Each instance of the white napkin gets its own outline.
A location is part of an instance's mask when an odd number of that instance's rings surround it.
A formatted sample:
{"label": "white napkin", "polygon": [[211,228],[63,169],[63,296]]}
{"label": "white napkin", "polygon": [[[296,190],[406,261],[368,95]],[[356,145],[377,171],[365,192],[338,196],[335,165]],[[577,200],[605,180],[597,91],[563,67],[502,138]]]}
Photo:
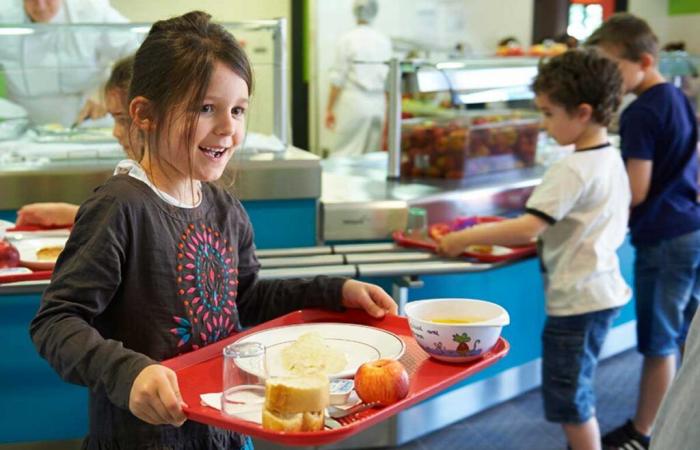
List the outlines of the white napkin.
{"label": "white napkin", "polygon": [[[262,411],[264,403],[264,390],[261,397],[257,391],[242,391],[237,393],[236,400],[242,402],[238,404],[228,404],[226,410],[227,414],[240,419],[258,424],[262,424]],[[218,393],[211,393],[201,394],[200,397],[202,404],[221,411],[221,400],[222,392]]]}
{"label": "white napkin", "polygon": [[[262,410],[264,406],[264,391],[241,391],[236,394],[235,400],[242,403],[227,405],[227,414],[249,422],[260,424],[262,423]],[[200,395],[201,404],[221,411],[221,398],[222,392],[216,393],[208,393]],[[361,401],[354,390],[350,395],[346,403],[337,406],[343,409],[350,408]]]}

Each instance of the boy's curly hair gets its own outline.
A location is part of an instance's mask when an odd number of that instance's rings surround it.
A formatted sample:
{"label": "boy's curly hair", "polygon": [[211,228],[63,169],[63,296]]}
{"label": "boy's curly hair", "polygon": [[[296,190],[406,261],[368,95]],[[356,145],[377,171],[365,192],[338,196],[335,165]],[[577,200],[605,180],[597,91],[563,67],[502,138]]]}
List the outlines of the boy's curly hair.
{"label": "boy's curly hair", "polygon": [[535,93],[547,95],[552,102],[562,105],[570,113],[580,105],[585,103],[591,106],[593,110],[593,120],[600,125],[607,126],[610,122],[613,114],[619,107],[623,91],[623,84],[622,77],[615,62],[603,56],[594,49],[572,49],[558,56],[540,62],[538,73],[534,80],[532,88]]}
{"label": "boy's curly hair", "polygon": [[657,56],[659,48],[658,39],[646,21],[629,13],[616,13],[607,20],[597,29],[592,34],[586,41],[586,46],[611,46],[620,50],[622,58],[635,62],[639,62],[643,54],[646,53]]}

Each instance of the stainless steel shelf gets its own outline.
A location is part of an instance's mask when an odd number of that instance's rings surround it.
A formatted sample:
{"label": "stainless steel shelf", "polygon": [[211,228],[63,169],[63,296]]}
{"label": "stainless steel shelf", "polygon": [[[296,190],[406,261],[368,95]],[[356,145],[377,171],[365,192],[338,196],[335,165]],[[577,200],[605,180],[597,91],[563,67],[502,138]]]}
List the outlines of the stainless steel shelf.
{"label": "stainless steel shelf", "polygon": [[[310,153],[290,146],[286,152],[265,152],[236,155],[229,164],[227,172],[219,183],[242,200],[253,200],[311,198],[316,199],[321,196],[321,173],[320,158]],[[79,160],[47,161],[40,164],[15,164],[10,167],[0,167],[0,210],[15,210],[28,203],[37,202],[61,202],[81,203],[89,197],[93,190],[111,176],[118,159],[105,159],[103,160]]]}
{"label": "stainless steel shelf", "polygon": [[386,180],[388,153],[380,152],[353,158],[338,158],[323,161],[321,208],[321,241],[337,241],[389,240],[394,231],[405,228],[408,208],[414,206],[427,208],[430,223],[450,221],[459,215],[509,215],[523,208],[526,199],[534,187],[540,183],[545,167],[537,167],[498,172],[473,177],[463,180],[423,179],[412,181]]}

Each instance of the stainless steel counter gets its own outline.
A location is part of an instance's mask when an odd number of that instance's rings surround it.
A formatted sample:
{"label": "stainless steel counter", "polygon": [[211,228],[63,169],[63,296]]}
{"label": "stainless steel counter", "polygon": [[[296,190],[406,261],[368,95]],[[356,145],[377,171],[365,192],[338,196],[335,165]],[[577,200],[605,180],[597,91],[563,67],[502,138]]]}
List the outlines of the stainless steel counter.
{"label": "stainless steel counter", "polygon": [[[102,153],[95,149],[91,158],[85,151],[89,144],[75,144],[80,152],[69,155],[64,151],[59,158],[50,158],[44,154],[40,155],[17,152],[10,158],[0,150],[0,157],[5,156],[0,167],[0,210],[14,210],[27,203],[45,201],[60,201],[80,203],[88,197],[93,189],[109,177],[120,158],[113,151]],[[235,154],[221,182],[241,200],[286,199],[303,198],[319,198],[321,193],[321,168],[319,158],[310,153],[290,146],[285,152],[247,152]],[[235,182],[224,181],[231,179]]]}
{"label": "stainless steel counter", "polygon": [[492,173],[463,180],[424,179],[405,181],[386,180],[387,154],[382,152],[369,154],[356,158],[339,158],[325,160],[321,163],[323,167],[321,205],[322,241],[365,240],[390,240],[392,231],[405,228],[408,207],[419,206],[427,209],[430,222],[447,222],[460,215],[507,215],[522,209],[529,194],[540,181],[545,168],[539,167]]}

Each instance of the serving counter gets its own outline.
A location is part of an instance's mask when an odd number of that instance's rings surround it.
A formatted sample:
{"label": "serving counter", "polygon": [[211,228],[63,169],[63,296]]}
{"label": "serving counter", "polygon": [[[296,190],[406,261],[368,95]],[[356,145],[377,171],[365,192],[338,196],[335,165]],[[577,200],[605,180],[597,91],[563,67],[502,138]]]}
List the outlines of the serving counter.
{"label": "serving counter", "polygon": [[[220,183],[244,203],[256,230],[256,242],[259,248],[306,246],[317,245],[316,213],[321,190],[321,167],[319,158],[308,152],[289,146],[285,151],[243,151],[235,155]],[[76,144],[54,148],[50,145],[34,146],[28,150],[26,145],[5,141],[0,146],[0,219],[14,221],[16,210],[27,203],[38,202],[59,202],[82,203],[91,193],[95,187],[103,183],[112,173],[116,165],[122,157],[118,146],[107,144]],[[300,223],[300,227],[280,227],[279,224],[289,220]]]}
{"label": "serving counter", "polygon": [[[512,345],[510,354],[495,366],[440,394],[435,396],[356,436],[327,448],[361,448],[402,444],[539,386],[541,357],[540,334],[545,319],[543,288],[536,257],[499,265],[443,258],[417,251],[398,248],[390,239],[391,231],[405,227],[407,207],[426,207],[430,222],[447,221],[459,215],[514,215],[520,211],[531,191],[540,181],[544,169],[534,168],[475,177],[468,180],[386,181],[386,154],[375,154],[352,161],[330,160],[320,162],[312,156],[278,164],[280,172],[291,164],[308,177],[314,172],[309,167],[315,165],[319,195],[313,201],[312,212],[299,215],[299,227],[310,226],[317,220],[316,207],[320,212],[319,236],[314,235],[312,243],[291,246],[261,245],[258,255],[262,264],[261,278],[289,278],[322,274],[353,277],[382,285],[401,304],[422,298],[459,297],[487,299],[505,307],[511,315],[511,325],[504,329],[503,335]],[[63,383],[36,354],[25,330],[38,305],[39,294],[46,286],[45,282],[0,286],[1,334],[6,341],[16,343],[9,355],[10,366],[0,374],[11,403],[18,404],[13,420],[0,424],[0,442],[75,439],[81,436],[86,426],[84,389]],[[634,342],[633,310],[628,305],[617,320],[603,351],[604,357],[629,348]],[[631,282],[633,251],[627,242],[619,251],[624,277]],[[291,224],[290,213],[279,205],[267,208],[274,224]],[[41,389],[54,407],[47,409],[45,400],[27,393],[26,379],[33,380],[34,389]],[[283,448],[265,441],[255,441],[256,449]],[[38,434],[31,421],[52,423]],[[301,175],[278,186],[293,189],[291,184],[304,181]],[[280,202],[280,199],[245,200],[250,211],[251,202]],[[246,168],[265,165],[260,161],[250,160]],[[68,408],[74,412],[69,416],[59,414]],[[268,173],[260,182],[272,180]],[[261,224],[255,224],[259,239]],[[267,173],[261,166],[259,174]]]}
{"label": "serving counter", "polygon": [[[487,265],[480,270],[456,270],[449,273],[421,273],[419,263],[407,263],[401,276],[394,273],[357,273],[361,279],[382,285],[400,304],[425,298],[474,298],[492,301],[508,309],[512,323],[504,329],[503,335],[512,345],[509,355],[497,365],[449,390],[414,407],[356,437],[328,448],[360,448],[399,445],[463,419],[539,386],[541,382],[541,332],[545,319],[545,302],[539,262],[535,257],[506,264]],[[323,162],[323,191],[321,199],[322,237],[325,243],[384,241],[390,238],[392,230],[405,228],[408,207],[426,208],[429,223],[448,222],[459,216],[478,215],[514,216],[521,213],[531,192],[540,182],[545,169],[541,166],[476,176],[461,180],[447,180],[441,179],[387,180],[387,154],[377,153],[353,160],[328,160]],[[621,312],[609,334],[601,354],[604,358],[634,346],[636,339],[633,299]],[[622,273],[628,284],[632,283],[634,249],[628,241],[618,251]],[[256,443],[257,448],[266,450],[282,448],[264,442]]]}

